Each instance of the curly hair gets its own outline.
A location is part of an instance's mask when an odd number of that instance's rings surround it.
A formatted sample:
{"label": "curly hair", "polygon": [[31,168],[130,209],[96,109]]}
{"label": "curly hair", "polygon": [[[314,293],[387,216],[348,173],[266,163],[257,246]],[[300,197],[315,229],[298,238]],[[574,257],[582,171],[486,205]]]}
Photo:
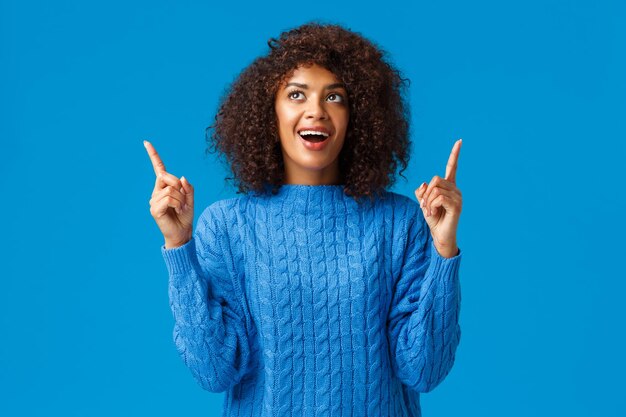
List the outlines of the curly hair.
{"label": "curly hair", "polygon": [[331,72],[346,85],[350,115],[343,147],[338,157],[344,193],[358,200],[365,195],[372,199],[394,183],[396,170],[401,164],[400,176],[407,167],[410,153],[409,126],[409,111],[404,99],[408,82],[386,59],[386,53],[361,35],[337,25],[311,22],[282,33],[278,39],[272,38],[268,41],[269,53],[256,59],[244,69],[221,97],[214,124],[206,128],[207,153],[221,152],[231,170],[239,193],[250,191],[275,194],[284,182],[285,174],[274,101],[281,82],[290,77],[297,68],[303,65],[317,64]]}

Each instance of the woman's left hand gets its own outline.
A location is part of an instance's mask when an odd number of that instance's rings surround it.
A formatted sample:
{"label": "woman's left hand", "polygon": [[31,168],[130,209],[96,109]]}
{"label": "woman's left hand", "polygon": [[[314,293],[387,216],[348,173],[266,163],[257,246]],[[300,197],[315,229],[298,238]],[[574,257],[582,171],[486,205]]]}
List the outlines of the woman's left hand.
{"label": "woman's left hand", "polygon": [[459,218],[462,208],[462,196],[460,191],[456,186],[456,174],[459,154],[462,141],[460,138],[454,145],[447,164],[445,179],[435,175],[429,184],[423,183],[415,192],[430,230],[433,242],[440,255],[447,258],[457,256],[458,250],[456,236]]}

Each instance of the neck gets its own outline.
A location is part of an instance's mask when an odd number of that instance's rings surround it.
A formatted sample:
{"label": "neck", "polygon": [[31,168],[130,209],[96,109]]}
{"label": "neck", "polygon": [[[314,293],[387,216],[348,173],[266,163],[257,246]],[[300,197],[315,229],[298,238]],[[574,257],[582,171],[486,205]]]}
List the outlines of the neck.
{"label": "neck", "polygon": [[338,185],[344,182],[340,173],[337,160],[335,163],[325,169],[319,170],[299,170],[286,164],[285,169],[285,179],[284,184],[297,185]]}

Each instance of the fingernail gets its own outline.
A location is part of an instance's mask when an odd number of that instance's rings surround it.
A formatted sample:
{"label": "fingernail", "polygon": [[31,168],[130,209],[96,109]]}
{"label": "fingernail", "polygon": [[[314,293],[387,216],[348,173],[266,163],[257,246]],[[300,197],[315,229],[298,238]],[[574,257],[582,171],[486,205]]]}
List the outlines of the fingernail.
{"label": "fingernail", "polygon": [[187,208],[187,207],[186,203],[182,205],[184,206],[182,208],[184,212]]}

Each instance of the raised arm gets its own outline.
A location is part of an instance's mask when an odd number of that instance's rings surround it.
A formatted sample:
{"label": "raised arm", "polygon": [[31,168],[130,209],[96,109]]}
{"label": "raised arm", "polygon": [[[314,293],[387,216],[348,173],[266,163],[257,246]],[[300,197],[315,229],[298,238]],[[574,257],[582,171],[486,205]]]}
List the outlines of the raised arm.
{"label": "raised arm", "polygon": [[222,392],[237,384],[246,373],[250,360],[249,329],[249,317],[245,312],[245,305],[234,267],[238,260],[234,259],[223,223],[218,216],[219,207],[215,204],[205,210],[198,220],[197,227],[192,239],[180,247],[171,249],[161,248],[169,273],[169,289],[170,305],[175,321],[173,334],[176,347],[184,362],[200,385],[205,389],[212,392]]}
{"label": "raised arm", "polygon": [[167,171],[159,155],[150,142],[143,141],[150,158],[156,177],[155,185],[150,202],[150,211],[163,235],[165,243],[161,248],[169,274],[169,287],[170,305],[175,319],[174,332],[175,345],[184,362],[200,385],[205,389],[214,392],[224,391],[239,382],[247,370],[250,354],[248,339],[249,319],[241,291],[237,284],[239,278],[234,266],[242,263],[232,252],[222,210],[219,202],[207,208],[199,218],[195,234],[193,233],[194,189],[184,177],[178,178]]}
{"label": "raised arm", "polygon": [[459,324],[460,303],[461,299],[459,279],[460,253],[450,259],[440,255],[434,245],[427,226],[419,210],[414,212],[418,218],[409,230],[405,258],[396,281],[388,321],[388,334],[391,351],[392,367],[397,377],[409,388],[418,392],[428,392],[435,388],[448,374],[453,365],[461,332]]}

